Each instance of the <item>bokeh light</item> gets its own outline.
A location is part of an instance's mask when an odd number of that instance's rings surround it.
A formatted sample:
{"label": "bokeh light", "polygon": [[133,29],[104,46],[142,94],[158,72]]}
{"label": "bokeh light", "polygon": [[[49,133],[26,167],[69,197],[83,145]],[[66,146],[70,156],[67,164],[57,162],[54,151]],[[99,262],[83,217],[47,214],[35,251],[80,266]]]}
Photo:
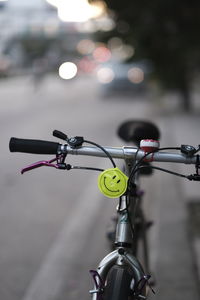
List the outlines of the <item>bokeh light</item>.
{"label": "bokeh light", "polygon": [[112,50],[121,49],[123,45],[123,42],[121,38],[117,37],[113,37],[109,39],[108,42],[108,46],[111,50],[112,52]]}
{"label": "bokeh light", "polygon": [[61,78],[66,80],[74,78],[76,75],[78,70],[76,64],[75,64],[71,62],[66,62],[62,64],[59,68],[59,75]]}
{"label": "bokeh light", "polygon": [[95,44],[92,40],[86,39],[82,39],[84,40],[80,40],[77,45],[77,50],[80,54],[85,55],[91,54],[94,50],[95,48]]}
{"label": "bokeh light", "polygon": [[121,38],[117,37],[112,37],[114,38],[109,39],[108,44],[108,48],[111,50],[113,59],[117,60],[118,61],[125,61],[129,59],[134,55],[135,51],[134,47],[130,45],[124,43]]}
{"label": "bokeh light", "polygon": [[92,12],[91,10],[92,14],[91,17],[93,18],[97,18],[103,16],[105,14],[107,7],[105,2],[101,0],[97,0],[93,3],[91,3],[89,4],[92,10]]}
{"label": "bokeh light", "polygon": [[96,68],[96,63],[92,60],[91,60],[87,57],[82,58],[79,62],[78,65],[79,72],[80,71],[81,71],[85,73],[93,73]]}
{"label": "bokeh light", "polygon": [[117,31],[122,34],[126,34],[130,29],[130,25],[126,22],[122,21],[119,21],[117,24]]}
{"label": "bokeh light", "polygon": [[135,67],[131,68],[128,72],[128,78],[132,83],[137,84],[141,83],[144,79],[144,73],[142,69],[137,67]]}
{"label": "bokeh light", "polygon": [[96,48],[93,52],[93,56],[96,61],[100,63],[106,62],[111,59],[111,52],[107,47],[103,46],[100,46]]}
{"label": "bokeh light", "polygon": [[99,82],[103,84],[107,84],[113,81],[113,80],[115,76],[114,72],[111,68],[107,67],[104,67],[100,68],[97,72],[97,78]]}
{"label": "bokeh light", "polygon": [[102,20],[99,23],[99,25],[98,22],[96,22],[98,23],[96,24],[100,26],[96,26],[98,27],[98,30],[106,32],[108,32],[112,30],[116,27],[116,23],[115,22],[112,18],[106,17],[105,17],[100,19]]}
{"label": "bokeh light", "polygon": [[104,14],[105,12],[106,6],[104,2],[102,1],[98,1],[92,4],[89,4],[87,0],[58,0],[54,2],[57,2],[58,15],[61,20],[65,22],[85,22],[93,18],[97,18]]}

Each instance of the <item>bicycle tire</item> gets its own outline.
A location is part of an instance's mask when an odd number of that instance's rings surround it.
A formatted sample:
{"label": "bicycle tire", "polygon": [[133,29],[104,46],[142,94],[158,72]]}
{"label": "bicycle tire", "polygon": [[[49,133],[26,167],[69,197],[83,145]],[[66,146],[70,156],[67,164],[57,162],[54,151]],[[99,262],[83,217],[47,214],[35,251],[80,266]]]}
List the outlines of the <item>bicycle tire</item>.
{"label": "bicycle tire", "polygon": [[125,266],[120,266],[116,265],[112,267],[113,268],[108,272],[107,282],[103,296],[103,300],[132,300],[134,299],[130,296],[131,292],[130,286],[131,286],[132,277]]}

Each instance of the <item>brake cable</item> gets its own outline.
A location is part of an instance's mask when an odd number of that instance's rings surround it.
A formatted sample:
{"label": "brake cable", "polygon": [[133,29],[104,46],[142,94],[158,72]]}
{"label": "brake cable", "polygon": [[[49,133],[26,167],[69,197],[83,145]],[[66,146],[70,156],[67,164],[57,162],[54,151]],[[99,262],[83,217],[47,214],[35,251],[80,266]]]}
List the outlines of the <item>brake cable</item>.
{"label": "brake cable", "polygon": [[[148,153],[144,153],[146,154],[137,162],[136,163],[131,171],[128,182],[128,186],[130,185],[132,178],[135,174],[136,173],[135,171],[146,157],[150,154],[157,153],[155,152],[166,150],[179,150],[182,148],[178,147],[167,147],[163,148],[159,148],[157,151],[157,149],[149,152]],[[139,149],[138,147],[137,154],[139,150]],[[148,167],[150,167],[149,165]]]}
{"label": "brake cable", "polygon": [[71,164],[66,164],[66,170],[76,169],[85,170],[99,171],[102,172],[104,171],[104,169],[89,167],[75,166],[69,165]]}
{"label": "brake cable", "polygon": [[116,165],[112,157],[106,149],[100,145],[96,143],[86,140],[84,140],[84,142],[95,146],[102,150],[107,156],[110,160],[113,165],[114,168],[116,168]]}
{"label": "brake cable", "polygon": [[[106,149],[100,145],[94,142],[87,140],[86,141],[83,137],[79,137],[78,136],[68,139],[67,140],[68,144],[73,148],[75,148],[79,147],[84,143],[90,144],[95,146],[102,150],[110,160],[114,168],[116,168],[116,165],[112,157]],[[104,170],[104,169],[89,167],[73,166],[69,164],[67,164],[66,167],[67,170],[76,169],[88,170],[97,171],[103,172]]]}
{"label": "brake cable", "polygon": [[175,172],[162,168],[154,166],[150,166],[152,165],[148,166],[141,166],[139,167],[135,170],[133,175],[141,169],[148,168],[159,170],[170,174],[178,176],[184,178],[188,179],[188,176],[186,175]]}

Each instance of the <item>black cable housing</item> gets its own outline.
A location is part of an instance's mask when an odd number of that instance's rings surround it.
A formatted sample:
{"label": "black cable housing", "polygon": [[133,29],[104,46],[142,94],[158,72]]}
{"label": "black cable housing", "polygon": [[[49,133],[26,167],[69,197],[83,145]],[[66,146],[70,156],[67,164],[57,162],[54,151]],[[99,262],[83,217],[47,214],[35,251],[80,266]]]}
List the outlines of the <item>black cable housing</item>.
{"label": "black cable housing", "polygon": [[[143,154],[145,155],[137,162],[136,163],[131,171],[128,182],[128,187],[131,183],[132,178],[135,174],[135,171],[136,169],[149,154],[152,154],[160,151],[167,150],[181,150],[181,148],[179,147],[167,147],[163,148],[159,148],[159,149]],[[137,160],[137,156],[136,154],[136,158]],[[139,152],[139,149],[138,150]]]}
{"label": "black cable housing", "polygon": [[98,144],[87,140],[84,140],[84,142],[95,146],[102,150],[107,156],[110,160],[114,168],[116,168],[116,165],[112,157],[106,149]]}
{"label": "black cable housing", "polygon": [[134,174],[140,170],[140,169],[149,168],[159,170],[164,172],[170,174],[184,178],[188,179],[188,176],[186,175],[175,172],[162,168],[154,166],[141,166],[137,168],[134,172]]}

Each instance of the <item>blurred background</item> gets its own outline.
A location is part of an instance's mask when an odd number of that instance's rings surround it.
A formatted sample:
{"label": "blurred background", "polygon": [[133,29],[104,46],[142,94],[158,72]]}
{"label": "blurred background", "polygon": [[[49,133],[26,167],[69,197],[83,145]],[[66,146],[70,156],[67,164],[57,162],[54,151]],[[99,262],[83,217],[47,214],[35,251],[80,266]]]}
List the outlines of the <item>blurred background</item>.
{"label": "blurred background", "polygon": [[[93,285],[88,270],[95,269],[99,261],[109,250],[105,232],[109,231],[117,202],[105,199],[97,189],[97,174],[86,171],[63,172],[48,168],[42,168],[21,176],[20,169],[27,165],[46,158],[40,155],[10,154],[8,148],[10,136],[26,138],[53,140],[52,131],[57,128],[70,136],[80,135],[104,146],[120,146],[125,143],[117,137],[117,130],[121,123],[127,120],[147,120],[155,123],[161,131],[161,146],[179,146],[183,144],[199,145],[200,107],[199,93],[200,47],[199,35],[200,25],[200,3],[195,0],[189,2],[185,0],[161,2],[157,0],[150,1],[126,0],[0,0],[0,85],[1,163],[0,183],[1,187],[0,208],[0,298],[6,300],[28,300],[89,299],[88,291]],[[167,300],[171,298],[175,300],[199,299],[200,231],[200,213],[199,184],[156,173],[150,178],[144,178],[144,183],[147,191],[144,206],[149,219],[154,219],[155,223],[150,231],[151,269],[156,279],[155,294],[152,299]],[[104,159],[68,157],[68,162],[75,165],[83,165],[97,167],[110,167],[109,161]],[[193,167],[168,164],[168,169],[189,174],[195,171]]]}

